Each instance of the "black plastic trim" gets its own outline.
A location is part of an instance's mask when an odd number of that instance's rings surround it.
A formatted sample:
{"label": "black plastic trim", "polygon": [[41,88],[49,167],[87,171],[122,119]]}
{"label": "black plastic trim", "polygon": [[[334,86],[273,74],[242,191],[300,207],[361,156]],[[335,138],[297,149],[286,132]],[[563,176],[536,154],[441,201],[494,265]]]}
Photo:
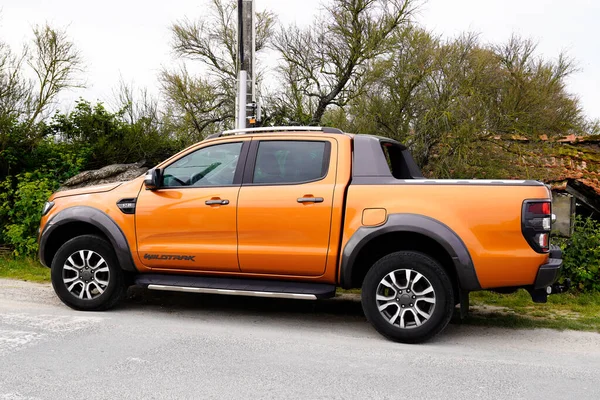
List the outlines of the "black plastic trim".
{"label": "black plastic trim", "polygon": [[549,254],[550,254],[550,258],[562,259],[562,251],[560,247],[551,244]]}
{"label": "black plastic trim", "polygon": [[45,263],[44,251],[46,243],[56,229],[63,225],[74,222],[83,222],[92,225],[100,230],[109,240],[114,250],[120,265],[123,270],[137,272],[128,243],[124,234],[118,225],[107,214],[100,210],[89,206],[74,206],[61,211],[51,218],[46,225],[40,236],[39,245],[39,257],[42,264],[48,267]]}
{"label": "black plastic trim", "polygon": [[345,133],[341,130],[337,128],[327,127],[323,127],[322,130],[323,133],[334,134],[343,134]]}
{"label": "black plastic trim", "polygon": [[411,232],[421,234],[434,240],[442,246],[452,258],[461,290],[473,291],[481,289],[473,263],[467,247],[457,234],[441,222],[426,216],[415,214],[390,214],[383,225],[376,227],[360,227],[353,235],[347,243],[343,250],[342,257],[340,283],[343,288],[352,288],[352,272],[357,256],[366,244],[384,234],[392,232]]}
{"label": "black plastic trim", "polygon": [[550,258],[547,263],[541,266],[540,267],[537,274],[534,285],[534,289],[542,289],[547,287],[553,284],[558,279],[562,266],[563,260],[559,258]]}
{"label": "black plastic trim", "polygon": [[[121,212],[125,214],[135,214],[136,205],[137,199],[135,198],[125,198],[120,200],[116,203]],[[123,207],[124,204],[133,204],[133,207],[126,207],[128,208]]]}

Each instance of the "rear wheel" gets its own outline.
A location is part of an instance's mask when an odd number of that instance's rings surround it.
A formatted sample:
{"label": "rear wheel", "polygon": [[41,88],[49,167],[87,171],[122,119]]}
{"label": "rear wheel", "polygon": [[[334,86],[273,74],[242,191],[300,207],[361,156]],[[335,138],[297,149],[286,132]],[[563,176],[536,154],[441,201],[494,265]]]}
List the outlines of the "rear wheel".
{"label": "rear wheel", "polygon": [[427,340],[442,331],[447,325],[451,318],[454,306],[454,298],[451,280],[443,268],[437,261],[422,253],[409,251],[403,251],[390,254],[377,261],[368,272],[362,285],[362,304],[366,317],[379,333],[395,341],[407,343],[417,343]]}
{"label": "rear wheel", "polygon": [[113,307],[122,297],[125,291],[124,277],[123,272],[118,264],[112,248],[108,242],[96,235],[84,235],[71,239],[59,248],[52,262],[51,269],[51,278],[53,287],[57,295],[66,305],[77,310],[98,311]]}

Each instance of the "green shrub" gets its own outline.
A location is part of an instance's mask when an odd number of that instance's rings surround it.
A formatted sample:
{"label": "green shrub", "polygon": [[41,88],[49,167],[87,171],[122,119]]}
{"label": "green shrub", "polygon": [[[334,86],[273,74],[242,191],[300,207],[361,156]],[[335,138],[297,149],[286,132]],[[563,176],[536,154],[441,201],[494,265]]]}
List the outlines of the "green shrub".
{"label": "green shrub", "polygon": [[564,261],[562,273],[563,278],[570,278],[574,288],[584,291],[600,291],[600,223],[590,218],[584,219],[578,216],[576,219],[574,233],[569,240],[564,240],[560,243],[562,248]]}
{"label": "green shrub", "polygon": [[14,182],[10,177],[0,184],[2,191],[0,197],[0,218],[7,222],[2,231],[2,235],[7,244],[13,247],[15,256],[34,255],[37,251],[37,235],[43,206],[48,198],[58,186],[58,181],[54,178],[35,170],[35,172],[16,175],[16,189],[13,193],[8,190],[13,186]]}

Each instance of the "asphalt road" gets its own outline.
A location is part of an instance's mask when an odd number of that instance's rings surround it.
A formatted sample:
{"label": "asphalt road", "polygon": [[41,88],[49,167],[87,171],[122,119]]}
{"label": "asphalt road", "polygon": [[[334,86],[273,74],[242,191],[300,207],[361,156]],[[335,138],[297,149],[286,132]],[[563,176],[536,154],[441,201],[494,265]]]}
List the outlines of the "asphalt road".
{"label": "asphalt road", "polygon": [[52,399],[207,398],[246,399],[263,398],[458,399],[483,398],[572,399],[600,399],[600,335],[595,333],[561,332],[546,330],[518,330],[452,325],[433,341],[423,345],[406,345],[390,342],[379,336],[364,319],[359,303],[353,300],[336,299],[316,303],[233,297],[177,294],[130,290],[130,297],[116,310],[100,313],[76,312],[62,305],[48,286],[0,279],[0,399]]}

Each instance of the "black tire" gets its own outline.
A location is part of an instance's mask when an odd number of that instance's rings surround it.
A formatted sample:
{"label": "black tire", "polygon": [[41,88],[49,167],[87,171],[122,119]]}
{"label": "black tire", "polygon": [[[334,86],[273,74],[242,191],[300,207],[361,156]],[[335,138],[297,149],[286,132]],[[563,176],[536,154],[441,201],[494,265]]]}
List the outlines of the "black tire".
{"label": "black tire", "polygon": [[[364,312],[368,320],[380,334],[394,341],[405,343],[418,343],[426,341],[441,332],[447,325],[452,317],[454,306],[454,295],[450,278],[441,265],[434,259],[422,253],[410,251],[402,251],[390,254],[377,261],[369,270],[363,282],[362,289],[362,304]],[[394,277],[404,279],[406,272],[400,270],[412,270],[409,275],[416,277],[413,285],[430,286],[433,290],[432,294],[420,295],[425,289],[417,293],[411,290],[410,282],[407,278],[407,288],[400,288],[400,284],[393,289],[387,289],[391,278],[389,274],[395,271]],[[377,300],[378,289],[381,297],[386,290],[386,296],[394,299]],[[424,309],[431,312],[427,320],[420,313]],[[396,311],[404,318],[406,311],[406,320],[400,321]],[[423,299],[433,296],[433,307],[431,307],[431,299]],[[427,280],[421,280],[416,273],[420,274]],[[387,306],[380,313],[379,306]],[[379,285],[385,277],[387,283]],[[403,311],[403,307],[412,309]],[[415,302],[412,304],[404,304],[411,301]]]}
{"label": "black tire", "polygon": [[[124,274],[118,263],[113,249],[109,243],[101,237],[93,235],[82,235],[69,240],[59,248],[52,261],[51,268],[51,279],[54,290],[63,303],[76,310],[89,311],[101,311],[114,307],[124,295],[125,289]],[[96,271],[104,271],[94,273],[92,268],[87,268],[88,264],[99,262],[100,256],[105,262],[98,267]],[[72,278],[67,275],[72,274],[79,283],[70,292],[69,288],[73,283],[68,284],[64,281]],[[88,290],[81,295],[88,298],[78,298],[77,291],[81,288],[79,295],[88,284]],[[85,262],[79,251],[86,255],[93,253]],[[82,269],[68,267],[72,264],[82,264]],[[98,283],[107,282],[106,286]],[[84,270],[87,275],[83,276]],[[68,261],[71,256],[72,261]]]}

